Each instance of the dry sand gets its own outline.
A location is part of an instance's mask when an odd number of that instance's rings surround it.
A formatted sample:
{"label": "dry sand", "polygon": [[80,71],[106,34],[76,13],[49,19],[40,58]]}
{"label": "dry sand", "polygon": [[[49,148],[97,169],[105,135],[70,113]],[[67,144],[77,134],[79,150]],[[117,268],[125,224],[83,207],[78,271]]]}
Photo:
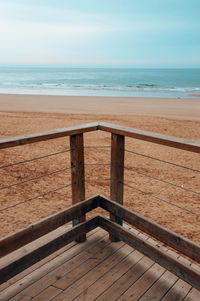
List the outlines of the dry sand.
{"label": "dry sand", "polygon": [[[188,98],[189,99],[129,98],[42,96],[18,95],[0,95],[0,117],[1,121],[0,132],[0,137],[13,136],[37,132],[95,121],[103,121],[179,137],[200,141],[200,99]],[[200,217],[187,212],[152,197],[154,195],[174,203],[179,206],[200,214],[200,196],[146,177],[140,173],[144,173],[192,190],[199,191],[200,173],[157,162],[126,152],[125,165],[130,168],[134,168],[139,174],[125,170],[125,182],[147,192],[147,194],[125,187],[125,205],[134,210],[195,241],[200,243]],[[70,187],[9,209],[0,213],[1,228],[0,233],[3,236],[36,221],[61,209],[71,204],[71,199]],[[11,168],[0,169],[1,177],[1,186],[19,182],[70,166],[69,152],[64,154],[21,165],[17,165]],[[0,190],[1,209],[16,203],[61,186],[70,183],[70,172],[64,172],[35,181],[8,189]],[[200,164],[199,155],[127,138],[125,148],[200,170]],[[63,150],[69,147],[68,137],[42,143],[38,143],[2,151],[0,153],[0,165],[16,162]],[[94,149],[86,148],[85,153],[86,163],[109,162],[110,158],[109,149]],[[86,198],[99,193],[109,197],[109,181],[101,182],[86,181]],[[84,138],[85,144],[90,146],[109,145],[110,141],[110,135],[102,132],[87,133]],[[86,179],[109,178],[109,166],[94,166],[86,165]]]}
{"label": "dry sand", "polygon": [[143,115],[185,119],[196,120],[200,120],[200,100],[197,98],[151,98],[109,97],[93,97],[71,96],[43,96],[21,95],[4,95],[0,95],[0,111],[33,112],[40,112],[74,114],[95,114],[118,115]]}

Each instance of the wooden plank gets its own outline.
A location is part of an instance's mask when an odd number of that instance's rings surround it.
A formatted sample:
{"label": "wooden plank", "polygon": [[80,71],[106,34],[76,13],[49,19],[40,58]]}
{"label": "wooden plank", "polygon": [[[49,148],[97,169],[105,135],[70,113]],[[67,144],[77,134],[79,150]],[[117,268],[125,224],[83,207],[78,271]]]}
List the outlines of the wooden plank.
{"label": "wooden plank", "polygon": [[100,207],[108,211],[122,219],[130,224],[135,227],[141,230],[159,240],[165,243],[176,250],[196,261],[200,263],[200,246],[186,238],[154,222],[149,219],[144,217],[137,213],[135,213],[120,205],[103,197],[102,196],[99,203]]}
{"label": "wooden plank", "polygon": [[[123,248],[125,249],[127,246],[122,242],[120,242],[113,247],[111,243],[108,238],[107,245],[103,247],[101,251],[95,252],[91,249],[90,256],[87,261],[86,261],[81,265],[75,269],[70,271],[72,272],[64,274],[66,275],[54,283],[54,286],[64,290],[74,290],[76,294],[78,289],[80,289],[80,293],[85,287],[89,287],[88,281],[94,283],[98,273],[102,271],[107,269],[106,265],[112,261],[113,265],[113,256],[122,256],[121,253],[123,253]],[[72,298],[71,294],[70,295]]]}
{"label": "wooden plank", "polygon": [[160,278],[163,273],[164,273],[165,269],[157,264],[153,264],[153,266],[142,275],[131,287],[129,287],[127,291],[118,298],[119,301],[127,300],[136,301],[140,299],[144,294],[153,284],[159,278]]}
{"label": "wooden plank", "polygon": [[112,200],[122,205],[123,205],[123,190],[124,170],[124,140],[125,142],[124,136],[113,134],[111,136],[111,179],[110,196],[111,200]]}
{"label": "wooden plank", "polygon": [[[74,300],[80,294],[84,291],[84,300],[93,300],[87,293],[87,288],[88,288],[99,279],[114,266],[117,264],[127,256],[127,254],[131,252],[130,248],[129,248],[121,242],[113,244],[99,255],[98,253],[95,257],[97,257],[95,267],[94,265],[93,269],[88,270],[87,266],[85,264],[85,273],[83,277],[78,277],[70,286],[66,286],[66,289],[59,296],[55,298],[55,301],[68,300]],[[61,288],[59,285],[58,287],[56,282],[54,285],[59,288]],[[90,259],[94,261],[94,256]],[[68,283],[67,276],[66,278],[65,278]],[[71,277],[71,274],[68,276]],[[107,251],[107,255],[106,252],[104,252]]]}
{"label": "wooden plank", "polygon": [[[24,278],[28,275],[36,270],[41,268],[42,265],[60,255],[60,254],[76,245],[76,242],[72,242],[55,252],[49,256],[40,261],[14,277],[5,283],[3,283],[0,287],[0,301],[1,299],[1,293],[2,291],[6,291],[8,287],[13,287],[13,285],[20,282],[22,278]],[[37,244],[38,246],[44,244],[44,241],[48,241],[52,240],[52,237],[56,237],[66,232],[67,229],[72,228],[69,226],[63,226],[47,234],[33,242],[26,245],[26,248],[32,248],[32,245]],[[13,253],[15,253],[15,254],[22,251],[19,249]],[[95,229],[89,233],[91,235],[97,229]]]}
{"label": "wooden plank", "polygon": [[71,157],[71,167],[72,187],[72,204],[75,204],[84,200],[85,198],[85,185],[84,180],[85,182],[84,163],[84,149],[83,134],[78,134],[80,135],[74,135],[70,136]]}
{"label": "wooden plank", "polygon": [[[111,200],[123,205],[123,189],[124,187],[123,183],[124,177],[124,150],[125,140],[124,136],[113,134],[111,134],[111,171],[110,192],[110,196]],[[117,217],[111,213],[110,215],[110,219],[122,225],[122,220]],[[116,238],[111,235],[110,236],[111,241],[116,241]]]}
{"label": "wooden plank", "polygon": [[197,291],[197,290],[193,288],[189,293],[184,300],[185,301],[199,301],[200,299],[200,291]]}
{"label": "wooden plank", "polygon": [[[41,292],[45,288],[52,284],[60,277],[70,271],[72,267],[76,267],[77,263],[80,264],[85,261],[85,256],[90,256],[90,249],[94,249],[98,245],[104,246],[105,237],[107,238],[107,234],[103,229],[96,228],[88,233],[87,238],[87,242],[83,244],[78,244],[73,242],[65,246],[32,266],[0,286],[0,289],[5,287],[0,293],[0,299],[5,301],[9,300],[15,295],[21,299],[26,292],[31,290],[34,296]],[[36,242],[38,247],[45,243],[43,242],[39,244],[40,239],[33,243],[35,244]],[[32,243],[27,246],[30,250]],[[17,253],[21,251],[23,249],[19,249]]]}
{"label": "wooden plank", "polygon": [[[132,249],[132,253],[131,251],[125,258],[112,268],[94,283],[87,289],[87,298],[91,300],[98,300],[98,296],[105,292],[113,283],[114,283],[125,274],[128,270],[140,260],[143,255],[140,253]],[[84,299],[85,293],[86,291],[84,291],[74,300],[79,301],[85,300]],[[112,296],[112,300],[116,300],[116,297],[115,299],[111,293],[109,296]],[[109,301],[110,298],[105,299]]]}
{"label": "wooden plank", "polygon": [[185,301],[185,298],[191,289],[191,286],[187,283],[186,283],[180,279],[175,283],[175,284],[168,292],[163,298],[162,301]]}
{"label": "wooden plank", "polygon": [[[76,274],[78,279],[81,277],[82,273],[86,273],[85,269],[82,268],[88,263],[92,262],[91,253],[96,259],[96,255],[99,254],[110,244],[107,233],[101,229],[97,235],[91,239],[90,236],[86,242],[82,244],[78,244],[70,250],[66,252],[61,256],[48,264],[46,264],[43,270],[38,271],[37,275],[32,274],[29,276],[31,280],[32,285],[26,284],[26,288],[22,290],[17,296],[17,299],[20,300],[23,295],[27,295],[31,298],[35,297],[45,289],[51,285],[56,286],[56,282],[62,279],[69,282]],[[32,277],[35,277],[35,281],[32,282]],[[74,273],[75,270],[78,273]]]}
{"label": "wooden plank", "polygon": [[187,282],[191,285],[200,290],[200,273],[193,269],[189,266],[178,260],[169,254],[161,250],[157,247],[148,242],[148,240],[145,240],[134,234],[126,230],[121,226],[103,217],[99,216],[99,223],[102,228],[116,236],[120,239],[134,248],[135,248],[145,255],[149,257],[156,262],[182,279]]}
{"label": "wooden plank", "polygon": [[0,139],[0,149],[12,147],[37,142],[73,135],[99,130],[109,132],[120,135],[150,142],[163,145],[172,147],[193,152],[200,153],[200,143],[198,142],[188,140],[171,136],[164,135],[152,132],[144,131],[112,124],[103,122],[95,122],[93,123],[85,124],[77,126],[67,128],[63,128],[44,132],[25,135]]}
{"label": "wooden plank", "polygon": [[168,271],[166,271],[150,288],[140,299],[140,301],[160,301],[164,295],[165,295],[178,279],[174,274]]}
{"label": "wooden plank", "polygon": [[132,128],[124,127],[121,126],[103,122],[99,122],[98,129],[104,131],[137,139],[150,142],[167,146],[180,149],[189,151],[197,153],[200,153],[200,143],[198,142],[188,140],[171,136],[164,135],[152,132],[145,131]]}
{"label": "wooden plank", "polygon": [[[83,134],[77,134],[79,135],[74,135],[70,136],[71,159],[71,172],[72,194],[72,204],[76,204],[76,203],[84,201],[85,197],[85,181],[84,160],[84,147]],[[85,221],[85,215],[83,215],[76,218],[72,221],[73,226],[76,225],[81,222]],[[78,239],[79,242],[82,242],[86,240],[86,236],[85,235],[81,235]]]}
{"label": "wooden plank", "polygon": [[24,249],[22,253],[18,258],[10,256],[6,256],[0,259],[0,284],[8,280],[25,269],[29,267],[57,250],[74,240],[77,239],[80,233],[86,233],[92,230],[97,227],[98,223],[98,217],[95,217],[74,227],[70,230],[64,234],[38,248],[32,250],[28,250]]}
{"label": "wooden plank", "polygon": [[75,205],[71,207],[58,212],[44,219],[25,228],[5,237],[0,240],[0,257],[1,257],[9,253],[42,236],[65,224],[75,218],[77,218],[90,211],[93,209],[97,208],[99,200],[99,195],[89,199]]}
{"label": "wooden plank", "polygon": [[31,300],[34,301],[42,301],[51,300],[56,296],[62,292],[63,291],[59,289],[54,287],[55,286],[50,286],[47,288],[40,294]]}
{"label": "wooden plank", "polygon": [[4,138],[0,139],[0,149],[8,148],[26,144],[48,140],[62,137],[67,136],[99,130],[109,132],[120,135],[150,142],[163,145],[172,147],[193,152],[200,153],[200,143],[198,142],[188,140],[180,138],[164,135],[152,132],[144,131],[112,124],[103,122],[95,122],[93,123],[85,124],[77,126],[67,128],[63,128],[44,132],[18,136],[14,137]]}
{"label": "wooden plank", "polygon": [[67,136],[74,135],[82,133],[94,131],[98,129],[98,122],[94,122],[92,123],[84,124],[77,126],[70,127],[57,129],[44,132],[30,134],[13,137],[5,138],[0,139],[0,149],[8,148],[32,143],[44,141],[52,139],[59,138]]}
{"label": "wooden plank", "polygon": [[140,254],[142,259],[141,259],[132,267],[117,280],[119,281],[114,282],[106,291],[97,298],[94,300],[99,301],[105,301],[110,300],[111,295],[113,300],[117,300],[119,296],[120,296],[134,283],[153,265],[153,261],[147,257],[142,255],[142,254],[138,252],[136,252]]}

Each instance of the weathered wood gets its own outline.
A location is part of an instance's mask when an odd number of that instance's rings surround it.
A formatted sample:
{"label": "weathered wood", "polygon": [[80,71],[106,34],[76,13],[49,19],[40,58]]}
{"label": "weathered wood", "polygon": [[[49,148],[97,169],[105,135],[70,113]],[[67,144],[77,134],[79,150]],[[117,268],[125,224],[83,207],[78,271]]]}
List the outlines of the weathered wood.
{"label": "weathered wood", "polygon": [[114,125],[109,123],[99,122],[98,129],[103,131],[110,132],[115,134],[133,138],[158,144],[189,151],[197,153],[200,153],[200,143],[198,142],[188,140],[171,136],[164,135],[152,132],[145,131],[132,128],[124,127],[118,125]]}
{"label": "weathered wood", "polygon": [[[124,184],[123,186],[124,172],[124,151],[125,137],[120,135],[117,135],[112,133],[111,136],[111,171],[110,192],[110,199],[120,204],[123,204],[123,190]],[[111,213],[110,215],[110,219],[122,225],[122,220],[117,217]],[[110,235],[111,242],[112,241],[116,241],[116,238],[112,237],[112,235]]]}
{"label": "weathered wood", "polygon": [[[74,135],[70,136],[71,159],[71,171],[72,193],[72,204],[75,204],[79,202],[84,201],[85,197],[85,182],[84,161],[84,149],[83,134],[77,134],[79,135]],[[85,215],[81,215],[83,216],[78,217],[72,221],[73,225],[76,225],[81,222],[85,221]],[[85,241],[86,237],[86,236],[82,235],[79,239],[80,242]]]}
{"label": "weathered wood", "polygon": [[[175,301],[180,300],[184,301],[187,299],[184,297],[188,296],[188,295],[191,290],[191,285],[190,285],[182,280],[180,279],[178,279],[178,280],[174,285],[165,295],[162,299],[162,301]],[[190,298],[188,299],[191,301],[199,301],[200,299]],[[179,291],[178,297],[177,295],[177,291]],[[181,287],[181,291],[180,289]]]}
{"label": "weathered wood", "polygon": [[95,217],[74,227],[70,230],[60,236],[45,244],[38,248],[30,250],[23,249],[21,253],[19,253],[18,257],[14,256],[8,255],[0,259],[0,284],[5,282],[14,276],[47,256],[51,254],[62,247],[71,242],[79,237],[80,233],[86,233],[92,230],[98,226],[98,217]]}
{"label": "weathered wood", "polygon": [[200,290],[200,273],[189,266],[189,265],[182,262],[165,252],[160,249],[146,240],[142,239],[141,237],[136,235],[132,232],[130,232],[119,225],[103,217],[99,216],[99,223],[102,228],[126,243],[136,249],[156,262],[182,279],[187,282],[194,287]]}
{"label": "weathered wood", "polygon": [[124,170],[124,143],[125,139],[124,136],[113,134],[111,136],[111,179],[110,196],[111,200],[112,200],[120,204],[123,204],[123,190]]}
{"label": "weathered wood", "polygon": [[100,207],[110,212],[114,215],[117,216],[133,226],[141,230],[159,240],[178,251],[196,261],[200,263],[200,246],[186,238],[154,222],[149,219],[144,217],[137,213],[131,211],[115,202],[109,200],[101,196],[99,203]]}
{"label": "weathered wood", "polygon": [[53,139],[83,133],[99,130],[109,132],[120,135],[150,142],[163,145],[193,152],[200,153],[200,143],[198,142],[188,140],[171,136],[164,135],[152,132],[144,131],[112,124],[103,122],[95,122],[93,123],[85,124],[78,126],[53,130],[45,132],[31,134],[13,137],[5,138],[0,139],[0,149],[13,147],[21,145]]}
{"label": "weathered wood", "polygon": [[[101,295],[105,292],[115,283],[125,274],[130,270],[130,268],[136,265],[138,261],[140,261],[143,256],[144,255],[132,249],[132,248],[126,245],[125,246],[125,247],[120,249],[120,251],[126,251],[122,253],[126,253],[128,249],[129,253],[121,261],[118,261],[118,264],[113,267],[103,274],[103,277],[98,278],[93,284],[88,287],[87,292],[87,296],[89,300],[99,300],[98,296],[103,296]],[[74,300],[79,301],[83,301],[84,299],[84,295],[85,291],[81,291],[83,292]],[[111,296],[112,296],[112,300],[117,300],[117,296],[113,297],[114,294],[109,294],[107,298],[103,300],[111,300]],[[117,287],[118,297],[120,294],[119,295],[120,286]],[[133,275],[135,276],[133,272],[132,277]]]}
{"label": "weathered wood", "polygon": [[[84,259],[85,253],[88,254],[88,259],[91,255],[88,251],[96,246],[97,241],[101,240],[107,237],[107,233],[103,230],[99,228],[95,228],[87,234],[87,243],[82,244],[78,244],[74,241],[68,244],[50,255],[14,277],[5,283],[0,286],[0,300],[10,300],[13,296],[18,295],[19,300],[23,298],[22,290],[25,290],[27,292],[28,287],[38,295],[40,292],[40,287],[42,292],[42,290],[51,285],[58,279],[57,275],[63,275],[69,272],[69,267],[77,266],[78,258],[81,258],[84,263]],[[39,239],[33,242],[25,247],[31,249],[33,245],[37,245],[37,249],[46,242],[52,240],[54,234],[54,237],[59,237],[59,231],[61,235],[66,232],[66,226],[59,228],[60,229],[65,229],[65,231],[60,231],[58,229],[50,233],[50,235],[46,235]],[[11,255],[22,251],[24,249],[22,248],[11,254]],[[46,280],[44,280],[44,276],[48,276]],[[77,260],[74,261],[75,256]],[[71,266],[70,261],[72,264]]]}
{"label": "weathered wood", "polygon": [[[135,301],[141,299],[141,301],[144,294],[144,293],[150,289],[154,283],[155,282],[159,279],[164,272],[165,270],[164,268],[157,264],[153,264],[141,277],[126,290],[118,299],[118,301],[130,300]],[[148,301],[153,299],[154,301],[155,295],[151,295],[149,299],[147,299]],[[159,300],[160,301],[162,299],[157,299],[157,301]]]}
{"label": "weathered wood", "polygon": [[75,205],[71,207],[58,212],[38,222],[31,225],[8,236],[4,238],[0,239],[0,257],[4,256],[9,253],[42,236],[50,232],[72,220],[98,207],[99,199],[99,195],[89,199]]}
{"label": "weathered wood", "polygon": [[30,134],[7,138],[4,138],[0,139],[0,149],[8,148],[27,144],[44,141],[52,139],[59,138],[67,136],[75,135],[83,133],[88,132],[94,131],[98,129],[98,124],[99,123],[95,122],[94,123],[90,123],[66,128],[62,128],[48,131],[44,132]]}

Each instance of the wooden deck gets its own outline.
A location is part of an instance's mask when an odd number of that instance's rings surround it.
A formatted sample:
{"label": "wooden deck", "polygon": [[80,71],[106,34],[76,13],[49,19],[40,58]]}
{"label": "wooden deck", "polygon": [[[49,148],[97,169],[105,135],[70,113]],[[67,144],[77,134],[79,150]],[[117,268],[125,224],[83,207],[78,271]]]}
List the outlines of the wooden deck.
{"label": "wooden deck", "polygon": [[[139,252],[122,242],[110,242],[108,233],[100,228],[96,228],[87,234],[88,238],[86,242],[80,243],[73,242],[67,245],[16,276],[0,286],[0,300],[24,301],[31,300],[86,300],[145,300],[169,300],[200,301],[200,292],[170,272]],[[47,240],[66,231],[66,227],[61,227],[55,231],[38,240]],[[137,230],[132,230],[135,234]],[[182,256],[179,260],[184,260]],[[150,238],[150,242],[154,243]],[[170,252],[166,248],[166,252]],[[174,252],[174,256],[178,257]]]}
{"label": "wooden deck", "polygon": [[[153,221],[127,209],[123,205],[123,186],[128,184],[124,182],[124,138],[128,137],[196,153],[200,153],[200,144],[191,141],[104,123],[95,122],[91,124],[34,134],[2,139],[0,141],[0,149],[14,147],[61,137],[70,136],[71,172],[72,179],[71,184],[67,183],[64,187],[72,186],[72,206],[58,212],[1,239],[0,240],[0,301],[9,300],[15,301],[38,300],[122,300],[139,300],[200,301],[200,246],[186,238],[160,225]],[[99,130],[111,133],[110,200],[98,195],[85,200],[84,142],[83,133]],[[85,215],[97,207],[104,209],[110,216],[110,220],[99,214],[88,220]],[[39,195],[30,198],[1,209],[5,211],[12,207],[33,200]],[[199,214],[171,203],[177,207],[199,217]],[[39,196],[48,194],[64,188],[60,187],[44,193]],[[39,157],[13,164],[20,164],[43,158]],[[190,190],[172,183],[167,183],[185,191]],[[134,227],[128,230],[126,225],[122,227],[122,221]],[[8,189],[19,184],[18,183],[2,187]],[[73,226],[70,230],[65,225],[72,222]],[[165,161],[164,162],[184,168],[186,167]],[[181,256],[191,257],[192,262]],[[153,239],[159,241],[164,245],[159,245]],[[31,182],[33,178],[25,182]],[[158,196],[152,196],[158,200]],[[73,240],[82,241],[78,243]],[[56,154],[50,154],[45,157]]]}

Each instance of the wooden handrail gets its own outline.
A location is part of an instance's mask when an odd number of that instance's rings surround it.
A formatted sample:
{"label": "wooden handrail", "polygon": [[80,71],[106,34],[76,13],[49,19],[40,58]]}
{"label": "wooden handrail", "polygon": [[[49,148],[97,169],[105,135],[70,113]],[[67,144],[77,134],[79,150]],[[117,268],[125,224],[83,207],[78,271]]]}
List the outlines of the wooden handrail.
{"label": "wooden handrail", "polygon": [[198,142],[188,140],[181,138],[174,137],[156,133],[152,132],[145,131],[132,128],[115,125],[109,123],[99,122],[98,127],[98,129],[104,131],[109,132],[120,135],[137,139],[167,146],[180,149],[198,153],[200,153],[200,143]]}
{"label": "wooden handrail", "polygon": [[0,284],[4,283],[19,273],[56,251],[68,244],[79,237],[80,233],[87,233],[94,229],[98,226],[98,220],[100,219],[96,216],[74,227],[62,234],[58,236],[53,238],[49,241],[45,241],[45,243],[39,246],[36,244],[30,248],[25,248],[17,250],[13,257],[13,253],[0,259]]}
{"label": "wooden handrail", "polygon": [[[19,272],[43,258],[74,239],[85,240],[85,234],[92,229],[99,226],[109,231],[111,239],[121,239],[132,246],[136,247],[145,254],[165,267],[170,266],[171,271],[197,288],[199,288],[199,274],[186,266],[182,267],[180,263],[145,242],[132,235],[112,221],[122,224],[122,220],[127,222],[195,260],[200,262],[199,246],[179,235],[123,207],[123,190],[124,138],[128,137],[196,153],[200,153],[200,142],[196,142],[188,140],[116,125],[103,122],[95,122],[76,126],[27,135],[0,139],[0,149],[8,148],[68,136],[70,137],[72,187],[72,199],[74,206],[63,210],[26,228],[8,236],[0,241],[0,256],[3,256],[15,250],[57,228],[69,221],[74,220],[73,225],[80,224],[70,231],[35,250],[30,250],[25,254],[19,253],[19,257],[14,260],[10,257],[10,262],[0,258],[0,273],[4,278],[0,282],[5,281]],[[112,133],[111,154],[111,201],[100,196],[94,197],[85,201],[84,172],[84,152],[83,133],[91,132],[97,130],[108,132]],[[111,222],[98,216],[85,223],[85,214],[99,206],[108,211],[111,215]],[[182,275],[182,273],[187,274],[189,276]]]}
{"label": "wooden handrail", "polygon": [[70,207],[62,210],[27,227],[9,235],[1,239],[0,240],[0,257],[4,256],[17,249],[31,242],[52,231],[72,220],[79,217],[88,212],[98,207],[99,205],[99,197],[98,195]]}
{"label": "wooden handrail", "polygon": [[162,242],[178,251],[194,260],[200,264],[200,246],[188,239],[174,232],[143,216],[126,208],[125,207],[102,196],[100,196],[99,206],[104,209],[133,226],[137,228]]}
{"label": "wooden handrail", "polygon": [[39,142],[62,137],[74,135],[83,133],[88,132],[94,131],[98,129],[98,122],[93,122],[95,123],[90,123],[66,128],[62,128],[54,130],[52,130],[44,132],[36,133],[25,135],[15,136],[17,137],[4,138],[0,139],[0,149],[8,148],[32,143],[37,142]]}
{"label": "wooden handrail", "polygon": [[94,123],[82,124],[82,125],[64,128],[37,133],[7,138],[0,139],[0,149],[8,148],[26,144],[37,142],[68,136],[99,130],[116,134],[137,139],[171,147],[189,151],[197,153],[200,153],[200,142],[198,142],[172,136],[169,136],[152,132],[140,130],[132,128],[115,125],[110,123],[100,122],[92,122]]}
{"label": "wooden handrail", "polygon": [[112,234],[113,236],[117,236],[120,240],[124,241],[124,242],[150,258],[157,263],[173,273],[177,276],[191,285],[200,291],[200,275],[199,271],[194,269],[186,263],[182,262],[169,253],[164,251],[159,247],[154,245],[150,242],[135,234],[129,231],[117,224],[111,221],[106,218],[99,216],[98,220],[100,227]]}

